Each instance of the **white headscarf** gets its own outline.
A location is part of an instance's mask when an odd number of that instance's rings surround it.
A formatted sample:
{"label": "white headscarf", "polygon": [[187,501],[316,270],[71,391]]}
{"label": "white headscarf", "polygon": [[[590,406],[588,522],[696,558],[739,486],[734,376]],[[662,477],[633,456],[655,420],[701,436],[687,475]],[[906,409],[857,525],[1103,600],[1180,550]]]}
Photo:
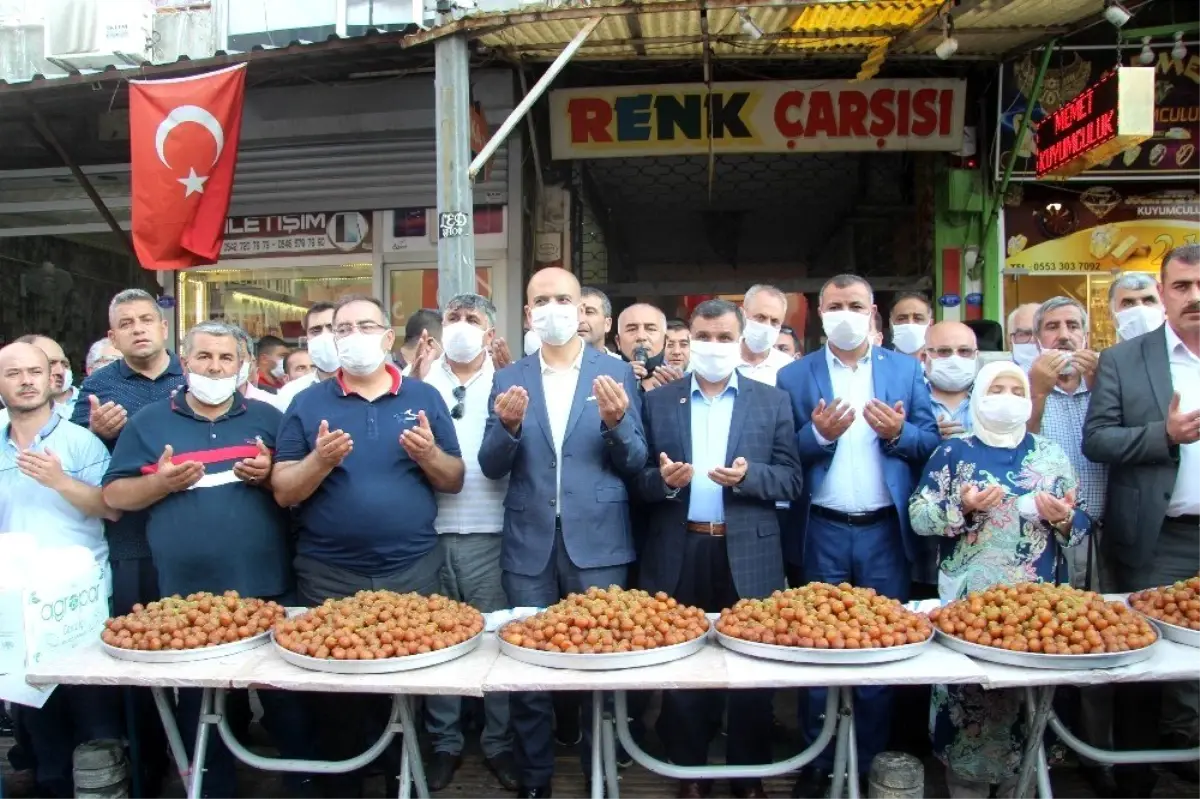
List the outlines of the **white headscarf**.
{"label": "white headscarf", "polygon": [[[1020,366],[1010,361],[994,361],[984,366],[976,376],[969,404],[973,434],[985,444],[1000,448],[1015,448],[1024,440],[1028,421],[1032,412],[1028,377]],[[1017,378],[1024,387],[1026,397],[1018,398],[1013,395],[988,395],[992,383],[1001,376],[1011,376]],[[997,405],[1006,405],[1011,412],[1007,414],[996,414]],[[1012,408],[1018,404],[1023,407]]]}

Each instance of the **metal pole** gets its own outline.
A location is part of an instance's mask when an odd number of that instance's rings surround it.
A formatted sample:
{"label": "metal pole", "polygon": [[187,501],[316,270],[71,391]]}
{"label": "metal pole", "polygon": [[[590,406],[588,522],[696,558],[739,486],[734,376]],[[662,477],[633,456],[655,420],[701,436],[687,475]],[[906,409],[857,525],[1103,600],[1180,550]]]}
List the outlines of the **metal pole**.
{"label": "metal pole", "polygon": [[470,164],[469,177],[472,181],[511,132],[548,88],[558,74],[562,71],[573,56],[603,19],[602,15],[590,19],[548,68],[542,76],[526,94],[501,125],[499,129],[491,138]]}
{"label": "metal pole", "polygon": [[456,34],[438,40],[435,44],[435,93],[438,235],[438,302],[440,307],[457,294],[475,291],[475,257],[473,233],[473,188],[466,167],[470,160],[470,98],[468,41],[465,34]]}
{"label": "metal pole", "polygon": [[985,225],[980,244],[985,247],[1003,202],[1003,197],[1011,180],[1020,147],[1030,130],[1031,118],[1034,109],[1040,101],[1042,86],[1057,39],[1050,41],[1045,47],[1039,69],[1035,77],[1028,100],[1027,111],[1023,116],[1007,163],[999,185],[995,193],[986,206]]}

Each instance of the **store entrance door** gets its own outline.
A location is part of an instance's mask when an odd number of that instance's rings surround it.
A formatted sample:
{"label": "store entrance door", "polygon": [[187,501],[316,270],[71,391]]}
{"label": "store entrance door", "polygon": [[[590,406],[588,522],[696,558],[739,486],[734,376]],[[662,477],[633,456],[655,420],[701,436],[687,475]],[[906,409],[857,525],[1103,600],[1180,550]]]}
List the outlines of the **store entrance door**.
{"label": "store entrance door", "polygon": [[[386,265],[385,287],[387,304],[398,344],[404,340],[404,327],[411,314],[421,309],[438,309],[438,274],[436,261]],[[504,296],[503,287],[493,281],[503,282],[504,262],[492,259],[477,259],[475,292],[492,300],[498,307],[497,329],[504,330],[505,318],[498,299]]]}

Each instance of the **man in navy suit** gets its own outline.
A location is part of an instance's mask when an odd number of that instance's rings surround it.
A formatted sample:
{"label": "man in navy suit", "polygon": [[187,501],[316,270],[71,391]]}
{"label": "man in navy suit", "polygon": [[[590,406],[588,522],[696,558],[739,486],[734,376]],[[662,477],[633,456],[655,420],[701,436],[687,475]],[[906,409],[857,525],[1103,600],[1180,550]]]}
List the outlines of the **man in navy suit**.
{"label": "man in navy suit", "polygon": [[[683,603],[716,613],[743,598],[761,598],[785,587],[776,500],[794,500],[800,496],[801,476],[788,397],[777,389],[738,374],[745,321],[741,308],[716,298],[699,304],[691,317],[691,374],[645,394],[643,413],[650,457],[637,482],[638,492],[648,508],[647,538],[641,560],[641,587],[651,592],[664,591]],[[671,763],[703,766],[721,718],[720,694],[707,691],[666,691],[658,726]],[[772,691],[741,691],[729,706],[727,762],[737,765],[771,761]],[[735,797],[766,796],[760,780],[738,780],[732,785]],[[679,797],[706,797],[711,786],[694,780],[680,783]]]}
{"label": "man in navy suit", "polygon": [[[906,509],[918,473],[940,440],[920,361],[873,345],[869,339],[872,314],[876,313],[871,286],[862,277],[846,274],[827,280],[818,298],[827,345],[779,371],[777,386],[790,393],[805,486],[795,517],[799,526],[785,535],[785,554],[789,561],[801,565],[804,581],[846,582],[906,601],[915,546]],[[855,689],[859,762],[865,769],[886,743],[890,720],[890,695],[884,687]],[[832,762],[829,750],[801,772],[793,796],[823,796]],[[801,726],[809,742],[815,739],[820,730],[825,691],[810,690]]]}
{"label": "man in navy suit", "polygon": [[[641,424],[636,381],[629,365],[588,346],[578,337],[580,284],[569,271],[549,267],[534,274],[528,285],[526,315],[541,342],[541,349],[495,374],[489,402],[490,411],[478,457],[482,473],[490,479],[509,477],[504,516],[501,563],[503,588],[513,606],[546,607],[571,592],[582,592],[592,586],[624,585],[628,566],[635,558],[625,481],[634,479],[645,465],[647,452]],[[554,762],[551,699],[547,692],[513,694],[509,702],[520,797],[550,797]]]}

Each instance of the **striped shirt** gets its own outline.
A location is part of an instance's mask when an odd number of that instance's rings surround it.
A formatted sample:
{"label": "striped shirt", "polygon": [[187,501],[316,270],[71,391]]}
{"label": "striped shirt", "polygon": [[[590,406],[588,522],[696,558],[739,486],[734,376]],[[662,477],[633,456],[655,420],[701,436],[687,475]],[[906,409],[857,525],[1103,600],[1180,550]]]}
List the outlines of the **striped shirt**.
{"label": "striped shirt", "polygon": [[493,481],[484,477],[479,467],[478,456],[488,415],[488,402],[495,370],[491,358],[486,358],[480,370],[462,384],[442,356],[432,363],[424,381],[439,392],[451,412],[465,466],[464,488],[459,494],[437,494],[438,512],[435,527],[438,533],[500,533],[503,526],[503,501],[507,491],[508,479]]}
{"label": "striped shirt", "polygon": [[1085,511],[1093,521],[1102,521],[1104,517],[1108,471],[1107,465],[1093,462],[1084,456],[1082,450],[1083,428],[1090,400],[1090,389],[1082,382],[1074,394],[1068,394],[1057,386],[1046,398],[1041,425],[1040,434],[1056,443],[1063,449],[1076,472],[1079,482],[1078,500],[1083,500]]}

